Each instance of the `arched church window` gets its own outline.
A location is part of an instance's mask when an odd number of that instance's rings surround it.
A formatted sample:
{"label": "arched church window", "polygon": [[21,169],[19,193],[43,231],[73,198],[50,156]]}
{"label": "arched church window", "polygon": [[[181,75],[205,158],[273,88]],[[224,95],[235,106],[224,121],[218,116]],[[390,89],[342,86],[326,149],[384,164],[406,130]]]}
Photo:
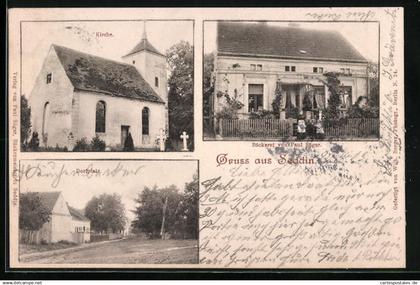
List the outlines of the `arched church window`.
{"label": "arched church window", "polygon": [[106,103],[103,101],[98,101],[96,105],[96,119],[95,132],[98,133],[105,133],[106,114]]}
{"label": "arched church window", "polygon": [[50,110],[50,103],[48,102],[46,102],[44,106],[43,113],[42,130],[42,134],[45,135],[48,133],[49,114],[50,113],[49,108]]}
{"label": "arched church window", "polygon": [[142,134],[145,135],[149,135],[149,120],[150,112],[148,107],[144,107],[142,111]]}
{"label": "arched church window", "polygon": [[155,77],[155,87],[158,87],[159,85],[159,81],[158,77]]}

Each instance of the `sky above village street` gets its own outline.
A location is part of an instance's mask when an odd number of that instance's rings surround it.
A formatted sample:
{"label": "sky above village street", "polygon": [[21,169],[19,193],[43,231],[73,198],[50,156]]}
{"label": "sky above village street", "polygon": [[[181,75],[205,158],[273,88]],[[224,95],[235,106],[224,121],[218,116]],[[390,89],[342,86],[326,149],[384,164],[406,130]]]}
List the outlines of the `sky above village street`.
{"label": "sky above village street", "polygon": [[[197,173],[197,161],[154,160],[132,161],[104,160],[74,161],[34,161],[26,160],[21,162],[21,168],[25,174],[20,182],[20,191],[24,193],[29,191],[34,192],[53,192],[58,191],[62,193],[66,201],[72,206],[78,209],[83,209],[88,201],[94,196],[98,196],[103,193],[111,194],[116,193],[121,196],[126,209],[126,216],[131,220],[135,217],[131,211],[135,208],[134,199],[143,191],[144,187],[152,188],[155,186],[162,188],[174,185],[178,188],[180,192],[184,192],[185,184],[193,181],[193,175]],[[87,175],[81,172],[85,169],[96,169],[100,170],[100,175],[93,174]],[[68,175],[62,174],[58,184],[56,178],[58,173],[66,172],[71,173]],[[78,170],[80,174],[73,174]],[[29,165],[32,169],[28,170]],[[65,171],[61,171],[64,167]]]}
{"label": "sky above village street", "polygon": [[[378,61],[378,50],[379,28],[377,22],[330,22],[326,23],[306,22],[292,22],[295,26],[297,25],[301,28],[309,29],[328,30],[334,30],[339,32],[368,60],[376,62]],[[206,21],[204,24],[204,52],[209,53],[216,50],[216,32],[217,22],[213,21]],[[278,26],[282,26],[284,27],[290,25],[290,22],[267,22],[268,25]]]}
{"label": "sky above village street", "polygon": [[[22,22],[22,40],[22,94],[29,96],[34,84],[34,82],[41,69],[44,60],[50,48],[51,44],[61,45],[69,48],[121,62],[121,57],[127,54],[141,40],[143,32],[143,21],[87,21],[47,22]],[[163,54],[172,46],[182,40],[186,41],[193,45],[193,21],[146,21],[146,28],[147,37],[150,43]]]}

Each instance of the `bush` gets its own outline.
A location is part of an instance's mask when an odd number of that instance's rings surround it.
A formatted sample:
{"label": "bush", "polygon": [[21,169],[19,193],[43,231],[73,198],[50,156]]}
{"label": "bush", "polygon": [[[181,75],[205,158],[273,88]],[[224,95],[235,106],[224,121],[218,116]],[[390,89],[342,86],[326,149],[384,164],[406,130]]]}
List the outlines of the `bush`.
{"label": "bush", "polygon": [[77,140],[75,145],[73,149],[73,151],[78,152],[82,152],[89,151],[89,144],[87,143],[87,139],[84,137],[79,140]]}
{"label": "bush", "polygon": [[68,150],[66,146],[64,147],[60,147],[57,143],[55,147],[48,146],[50,147],[42,147],[38,150],[42,151],[57,152],[67,152]]}
{"label": "bush", "polygon": [[130,132],[129,132],[125,140],[124,144],[123,151],[134,151],[134,146],[133,139]]}
{"label": "bush", "polygon": [[288,108],[286,108],[286,118],[295,118],[295,119],[297,118],[299,114],[299,110],[298,108],[293,106],[294,107]]}
{"label": "bush", "polygon": [[106,145],[104,141],[100,139],[100,138],[97,134],[96,136],[92,138],[90,145],[91,150],[94,151],[105,151]]}
{"label": "bush", "polygon": [[281,107],[282,107],[284,98],[285,100],[285,95],[281,88],[281,85],[278,81],[276,84],[275,94],[275,98],[273,99],[272,106],[273,112],[276,117],[278,117],[280,116],[280,112],[283,111]]}
{"label": "bush", "polygon": [[311,122],[307,122],[306,125],[306,135],[310,138],[312,139],[315,138],[316,134],[316,126]]}
{"label": "bush", "polygon": [[219,119],[238,119],[237,112],[232,112],[232,109],[228,107],[224,106],[220,112],[216,113],[216,118]]}
{"label": "bush", "polygon": [[30,140],[28,145],[29,149],[29,150],[34,151],[38,151],[39,149],[39,136],[37,132],[34,132],[33,131],[32,136]]}
{"label": "bush", "polygon": [[250,113],[250,119],[254,119],[269,118],[273,118],[275,117],[275,113],[273,111],[261,110],[263,111],[254,112]]}
{"label": "bush", "polygon": [[311,96],[310,92],[306,92],[304,96],[303,103],[303,111],[311,111],[313,106],[312,105],[312,101],[310,97]]}
{"label": "bush", "polygon": [[348,115],[348,117],[353,118],[378,118],[379,116],[379,107],[374,107],[368,106],[368,107],[363,109],[358,107],[355,103],[350,109]]}

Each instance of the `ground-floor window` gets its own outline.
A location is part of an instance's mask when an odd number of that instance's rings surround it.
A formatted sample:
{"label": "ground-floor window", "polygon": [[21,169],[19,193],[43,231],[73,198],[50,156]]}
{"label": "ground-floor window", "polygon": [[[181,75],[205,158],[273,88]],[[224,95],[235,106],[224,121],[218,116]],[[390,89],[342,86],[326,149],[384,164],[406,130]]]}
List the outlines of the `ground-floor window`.
{"label": "ground-floor window", "polygon": [[249,84],[248,89],[248,112],[255,112],[263,110],[263,84]]}
{"label": "ground-floor window", "polygon": [[142,111],[142,135],[149,135],[149,114],[150,112],[148,107],[144,107]]}
{"label": "ground-floor window", "polygon": [[325,87],[323,86],[314,86],[314,92],[313,105],[313,109],[324,109],[325,107]]}

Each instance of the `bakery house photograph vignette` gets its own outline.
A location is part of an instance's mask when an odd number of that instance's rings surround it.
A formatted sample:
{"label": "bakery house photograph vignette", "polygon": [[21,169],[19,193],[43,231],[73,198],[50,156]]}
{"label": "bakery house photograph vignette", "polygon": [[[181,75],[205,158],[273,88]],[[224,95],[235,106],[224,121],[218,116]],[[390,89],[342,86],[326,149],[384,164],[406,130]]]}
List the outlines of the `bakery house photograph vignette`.
{"label": "bakery house photograph vignette", "polygon": [[274,21],[223,21],[204,21],[203,96],[203,131],[205,140],[268,140],[279,141],[314,140],[379,140],[379,76],[378,72],[379,46],[379,22],[352,22]]}
{"label": "bakery house photograph vignette", "polygon": [[141,152],[160,151],[190,151],[194,150],[193,101],[193,21],[158,21],[154,20],[122,21],[66,21],[24,21],[20,23],[21,43],[21,72],[22,76],[21,89],[21,150],[27,152],[59,151],[66,152],[137,151]]}

